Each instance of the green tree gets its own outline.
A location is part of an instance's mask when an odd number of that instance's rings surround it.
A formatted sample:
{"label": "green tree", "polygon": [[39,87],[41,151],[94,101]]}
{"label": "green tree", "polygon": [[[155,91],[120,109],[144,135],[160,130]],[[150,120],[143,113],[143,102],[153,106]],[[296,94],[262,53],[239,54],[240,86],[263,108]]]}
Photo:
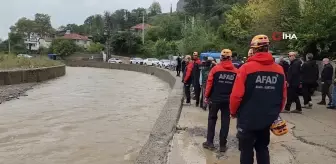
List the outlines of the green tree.
{"label": "green tree", "polygon": [[142,43],[141,38],[137,35],[136,35],[131,32],[118,32],[114,34],[111,39],[111,46],[113,50],[113,52],[117,54],[130,55],[139,53],[141,50]]}
{"label": "green tree", "polygon": [[51,21],[51,17],[47,14],[37,13],[36,12],[34,21],[35,25],[35,30],[34,32],[38,34],[40,37],[49,36],[54,33],[54,29],[52,28]]}
{"label": "green tree", "polygon": [[104,45],[103,45],[99,43],[91,43],[87,50],[91,53],[97,53],[101,52],[104,48]]}
{"label": "green tree", "polygon": [[162,13],[162,11],[161,6],[159,2],[156,1],[152,3],[148,10],[149,11],[149,15],[152,16],[154,16]]}
{"label": "green tree", "polygon": [[71,55],[75,53],[77,49],[77,45],[71,40],[65,39],[55,39],[51,44],[49,52],[50,52],[54,53],[63,57]]}

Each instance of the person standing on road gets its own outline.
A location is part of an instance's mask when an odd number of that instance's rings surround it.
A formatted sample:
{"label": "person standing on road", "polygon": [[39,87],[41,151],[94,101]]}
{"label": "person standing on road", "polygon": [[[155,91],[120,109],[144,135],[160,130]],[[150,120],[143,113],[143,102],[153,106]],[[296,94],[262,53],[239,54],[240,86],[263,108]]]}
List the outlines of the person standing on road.
{"label": "person standing on road", "polygon": [[311,95],[311,91],[318,87],[318,85],[317,81],[319,78],[319,70],[315,60],[313,60],[313,54],[309,53],[306,56],[307,61],[301,66],[302,93],[304,101],[304,108],[311,108],[313,104],[312,102]]}
{"label": "person standing on road", "polygon": [[[184,77],[185,72],[186,64],[187,66],[186,61],[186,57],[184,57],[182,62],[181,63],[181,67],[183,75]],[[189,56],[190,56],[190,55],[189,54]]]}
{"label": "person standing on road", "polygon": [[200,99],[200,95],[201,89],[199,81],[200,75],[200,68],[201,62],[198,55],[198,52],[194,52],[193,55],[193,66],[191,72],[190,72],[193,77],[191,78],[195,79],[192,83],[194,90],[195,93],[196,107],[199,107]]}
{"label": "person standing on road", "polygon": [[270,164],[270,159],[268,146],[270,142],[270,128],[274,121],[278,118],[281,111],[285,105],[287,95],[286,90],[285,74],[281,66],[275,63],[273,59],[272,54],[268,53],[270,41],[266,35],[257,35],[252,40],[250,45],[253,50],[253,55],[249,57],[248,62],[241,66],[234,84],[230,99],[230,111],[232,119],[238,117],[238,135],[240,155],[240,164],[254,164],[254,149],[256,150],[257,164]]}
{"label": "person standing on road", "polygon": [[[190,55],[186,55],[185,60],[185,61],[187,65],[185,69],[185,72],[183,74],[184,92],[185,92],[186,100],[186,104],[189,105],[190,105],[191,97],[190,88],[192,81],[192,75],[191,77],[190,73],[193,67],[193,62],[191,61],[191,57]],[[189,74],[187,73],[188,71],[189,73]]]}
{"label": "person standing on road", "polygon": [[289,67],[289,63],[285,60],[283,59],[285,58],[281,57],[279,59],[279,65],[282,66],[283,69],[285,74],[286,79],[287,79],[287,75]]}
{"label": "person standing on road", "polygon": [[203,143],[203,147],[211,150],[215,148],[213,143],[217,118],[218,111],[221,110],[221,119],[220,142],[220,149],[219,147],[220,152],[225,152],[227,148],[226,148],[228,132],[229,132],[230,116],[229,102],[232,89],[238,70],[234,66],[232,62],[232,52],[228,49],[224,49],[221,53],[221,62],[212,68],[209,73],[206,85],[205,98],[205,102],[211,101],[211,107],[209,111],[208,119],[207,140]]}
{"label": "person standing on road", "polygon": [[180,75],[181,70],[182,62],[181,56],[179,55],[176,60],[177,62],[176,70],[177,74],[176,76],[179,77]]}
{"label": "person standing on road", "polygon": [[296,105],[296,110],[292,111],[294,113],[302,113],[302,109],[299,97],[299,92],[301,80],[300,77],[301,63],[300,59],[297,59],[296,57],[296,53],[294,52],[289,52],[289,58],[291,62],[288,70],[287,77],[288,97],[287,103],[284,111],[285,113],[290,112],[291,105],[294,101]]}
{"label": "person standing on road", "polygon": [[332,83],[333,75],[333,67],[330,63],[330,62],[328,58],[324,58],[323,60],[323,64],[324,66],[321,75],[322,93],[322,100],[318,103],[316,104],[322,105],[326,105],[326,96],[328,96],[329,100],[329,101],[328,105],[330,106],[332,102],[332,98],[330,92],[330,87]]}
{"label": "person standing on road", "polygon": [[333,84],[332,99],[332,103],[326,108],[331,109],[336,109],[336,79],[334,79]]}
{"label": "person standing on road", "polygon": [[201,65],[203,65],[201,71],[200,78],[201,90],[201,94],[200,107],[204,110],[208,109],[207,108],[207,104],[208,103],[204,102],[205,97],[204,97],[206,85],[206,82],[208,78],[208,75],[210,71],[212,64],[212,60],[210,60],[214,58],[211,57],[206,57],[205,62]]}

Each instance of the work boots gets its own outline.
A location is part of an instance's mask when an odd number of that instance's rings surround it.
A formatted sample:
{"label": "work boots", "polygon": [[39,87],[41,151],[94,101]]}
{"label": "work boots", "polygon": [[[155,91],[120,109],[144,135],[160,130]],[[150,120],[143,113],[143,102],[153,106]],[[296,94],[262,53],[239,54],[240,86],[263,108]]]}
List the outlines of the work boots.
{"label": "work boots", "polygon": [[322,101],[324,100],[321,101],[316,104],[321,105],[326,105],[326,101]]}

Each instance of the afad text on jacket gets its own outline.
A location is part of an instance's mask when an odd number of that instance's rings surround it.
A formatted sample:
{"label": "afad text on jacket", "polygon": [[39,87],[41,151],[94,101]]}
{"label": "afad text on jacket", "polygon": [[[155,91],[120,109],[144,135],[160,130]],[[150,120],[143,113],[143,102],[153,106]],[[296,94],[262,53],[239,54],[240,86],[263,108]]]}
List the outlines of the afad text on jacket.
{"label": "afad text on jacket", "polygon": [[208,75],[208,79],[206,83],[206,86],[205,97],[210,99],[212,103],[216,103],[229,102],[230,98],[230,93],[231,95],[233,85],[237,75],[238,69],[236,69],[231,61],[222,61],[222,62],[218,64],[212,68]]}
{"label": "afad text on jacket", "polygon": [[239,70],[230,98],[230,111],[231,115],[237,115],[238,121],[238,127],[243,130],[260,130],[268,127],[277,119],[280,113],[284,108],[287,96],[287,88],[285,82],[285,75],[281,66],[275,63],[271,54],[264,52],[257,53],[249,58],[247,63],[244,64]]}

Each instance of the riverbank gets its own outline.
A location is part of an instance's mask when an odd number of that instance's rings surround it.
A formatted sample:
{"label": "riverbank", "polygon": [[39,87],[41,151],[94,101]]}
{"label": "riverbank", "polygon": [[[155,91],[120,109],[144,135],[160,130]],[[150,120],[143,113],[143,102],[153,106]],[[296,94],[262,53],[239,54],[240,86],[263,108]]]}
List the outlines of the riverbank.
{"label": "riverbank", "polygon": [[[319,94],[318,94],[312,98],[314,103],[313,109],[304,109],[302,114],[282,114],[282,118],[286,120],[291,131],[287,135],[279,137],[272,135],[270,147],[271,163],[274,164],[314,164],[318,163],[329,164],[336,164],[336,119],[336,111],[327,109],[325,106],[317,105],[316,104],[321,98]],[[168,159],[168,164],[191,164],[195,163],[220,164],[235,164],[239,163],[239,157],[238,142],[235,136],[236,132],[236,119],[231,120],[230,129],[228,140],[228,151],[225,153],[219,153],[214,151],[210,151],[202,147],[202,143],[206,140],[207,121],[208,111],[203,111],[199,108],[192,106],[184,106],[182,111],[180,120],[178,124],[180,130],[175,134],[172,143],[171,152]],[[217,121],[215,142],[218,143],[218,134],[220,126],[220,120]],[[293,109],[296,105],[292,105]]]}
{"label": "riverbank", "polygon": [[9,101],[15,99],[19,99],[20,96],[27,96],[26,91],[27,91],[33,88],[38,83],[23,83],[25,84],[8,85],[0,86],[0,104],[1,104],[6,101]]}
{"label": "riverbank", "polygon": [[50,67],[55,66],[62,65],[62,62],[55,60],[50,60],[48,57],[44,56],[39,56],[30,58],[22,57],[18,57],[14,55],[10,55],[0,54],[0,69],[1,71],[6,70],[14,70],[29,69],[33,68]]}

